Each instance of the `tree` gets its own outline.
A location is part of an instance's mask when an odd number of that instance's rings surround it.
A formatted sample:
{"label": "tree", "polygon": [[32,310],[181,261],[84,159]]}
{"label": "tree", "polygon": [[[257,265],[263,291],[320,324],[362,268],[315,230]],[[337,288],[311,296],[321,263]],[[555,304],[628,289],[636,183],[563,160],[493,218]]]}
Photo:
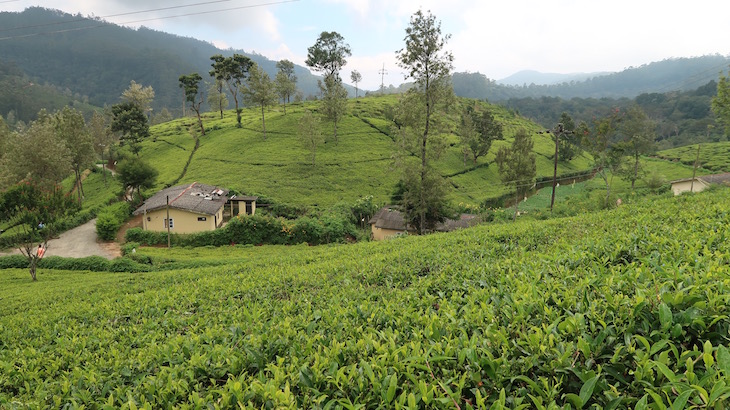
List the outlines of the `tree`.
{"label": "tree", "polygon": [[112,131],[121,133],[120,140],[128,145],[133,153],[138,156],[141,149],[140,143],[150,135],[148,121],[142,110],[135,104],[128,102],[112,105],[112,112],[113,118],[111,126]]}
{"label": "tree", "polygon": [[261,106],[262,124],[264,139],[266,139],[265,112],[265,108],[276,104],[276,94],[274,86],[268,74],[262,70],[259,66],[254,64],[250,69],[247,81],[247,87],[244,91],[244,98],[246,103]]}
{"label": "tree", "polygon": [[106,171],[104,162],[105,158],[105,152],[107,152],[115,142],[114,134],[111,131],[107,123],[105,116],[97,112],[94,112],[91,118],[87,123],[87,132],[90,134],[95,152],[101,157],[102,163],[104,181],[106,185]]}
{"label": "tree", "polygon": [[337,32],[322,32],[314,45],[308,48],[308,54],[305,63],[314,70],[322,73],[325,78],[332,77],[338,82],[340,81],[339,72],[346,63],[346,57],[351,56],[351,50],[349,45],[344,42],[344,38]]}
{"label": "tree", "polygon": [[6,176],[5,186],[12,185],[24,180],[28,181],[32,180],[43,189],[51,189],[71,173],[71,152],[66,144],[57,134],[51,117],[42,110],[38,115],[38,120],[32,122],[25,128],[11,134],[6,144],[7,151],[3,157],[1,168]]}
{"label": "tree", "polygon": [[290,101],[290,99],[297,91],[296,87],[297,77],[294,73],[294,64],[290,61],[285,59],[280,61],[276,65],[278,71],[275,78],[275,82],[276,90],[280,98],[284,103],[284,115],[286,115],[286,106]]}
{"label": "tree", "polygon": [[[440,24],[432,14],[424,15],[420,10],[411,17],[410,24],[406,29],[405,47],[397,52],[398,65],[406,71],[405,79],[414,79],[416,85],[405,94],[411,94],[401,99],[404,124],[420,136],[419,148],[420,166],[418,185],[411,190],[419,193],[418,206],[414,209],[419,213],[418,222],[418,232],[424,232],[428,223],[427,216],[429,208],[427,204],[430,194],[426,188],[439,185],[429,183],[429,179],[434,173],[429,170],[429,139],[434,120],[433,115],[436,109],[445,108],[445,104],[454,96],[449,80],[453,57],[451,53],[443,49],[450,36],[446,35],[442,37]],[[407,182],[413,182],[411,178],[403,178]]]}
{"label": "tree", "polygon": [[129,158],[121,161],[117,167],[117,176],[124,187],[132,190],[136,190],[139,198],[141,198],[141,189],[143,188],[147,189],[153,186],[158,175],[158,171],[146,162],[138,158]]}
{"label": "tree", "polygon": [[655,125],[638,105],[633,105],[625,112],[620,121],[619,129],[622,139],[619,144],[619,148],[626,154],[629,154],[633,160],[633,166],[624,173],[624,178],[631,182],[631,189],[634,189],[636,180],[643,176],[640,161],[641,155],[645,155],[650,153],[654,150],[655,144]]}
{"label": "tree", "polygon": [[254,63],[250,58],[239,54],[235,54],[231,57],[224,57],[219,54],[209,58],[214,62],[210,65],[214,68],[208,73],[213,77],[224,82],[227,86],[229,91],[234,98],[235,108],[237,116],[237,127],[241,128],[241,116],[242,108],[239,107],[238,95],[239,89],[245,80],[251,67]]}
{"label": "tree", "polygon": [[721,73],[719,79],[717,86],[717,95],[712,99],[711,106],[714,113],[718,119],[723,124],[726,136],[730,136],[730,79]]}
{"label": "tree", "polygon": [[532,188],[535,182],[536,168],[536,158],[533,149],[534,144],[532,139],[525,129],[521,129],[516,134],[513,142],[510,147],[503,147],[498,150],[496,157],[496,161],[498,165],[501,180],[506,185],[512,186],[515,190],[515,211],[513,219],[515,221],[518,211],[518,205],[521,200]]}
{"label": "tree", "polygon": [[465,155],[471,156],[474,165],[476,165],[478,158],[486,155],[489,151],[494,140],[499,140],[503,139],[502,125],[495,120],[493,115],[489,110],[477,111],[474,107],[468,106],[462,114],[460,130],[460,138]]}
{"label": "tree", "polygon": [[202,77],[197,72],[187,75],[183,75],[179,77],[180,88],[183,88],[186,100],[190,105],[192,109],[196,112],[198,123],[201,131],[201,135],[205,136],[205,131],[201,117],[200,110],[203,100],[202,92],[199,93],[199,87]]}
{"label": "tree", "polygon": [[54,120],[55,130],[59,138],[64,141],[71,154],[71,166],[74,172],[75,178],[75,186],[77,191],[79,204],[80,204],[84,195],[82,181],[82,172],[88,167],[93,165],[95,157],[95,153],[93,139],[86,126],[82,113],[70,107],[66,107],[54,115]]}
{"label": "tree", "polygon": [[224,84],[223,80],[215,79],[215,83],[211,86],[208,92],[208,103],[212,109],[220,110],[220,118],[223,119],[223,115],[224,109],[228,107],[229,103],[228,99],[226,95],[223,90]]}
{"label": "tree", "polygon": [[338,143],[337,126],[346,112],[347,106],[347,92],[343,85],[332,77],[325,77],[324,86],[320,83],[320,88],[323,94],[322,101],[322,111],[325,118],[333,124],[333,133],[336,145]]}
{"label": "tree", "polygon": [[356,94],[356,98],[358,98],[358,85],[359,83],[362,79],[362,75],[357,70],[353,70],[350,77],[352,82],[355,84]]}
{"label": "tree", "polygon": [[604,181],[606,188],[606,196],[604,202],[604,206],[608,206],[610,202],[611,188],[613,176],[617,170],[621,167],[623,156],[623,152],[615,147],[612,141],[615,133],[619,115],[618,108],[609,115],[603,118],[595,119],[592,131],[587,124],[583,123],[578,127],[579,134],[582,134],[583,147],[591,154],[594,159],[594,168],[596,172]]}
{"label": "tree", "polygon": [[27,180],[10,189],[0,197],[0,216],[1,220],[19,228],[21,240],[18,246],[21,253],[28,259],[30,275],[33,281],[37,280],[37,266],[45,251],[48,241],[56,232],[55,225],[60,218],[78,209],[78,206],[70,196],[62,193],[60,186],[56,185],[49,189],[32,180]]}
{"label": "tree", "polygon": [[155,90],[150,86],[144,87],[132,80],[128,89],[123,92],[121,98],[124,102],[132,103],[138,106],[143,113],[147,113],[151,110],[150,106],[155,96]]}
{"label": "tree", "polygon": [[324,138],[321,133],[319,120],[311,112],[307,111],[300,119],[298,129],[298,134],[303,146],[311,153],[312,163],[312,167],[315,167],[316,153],[317,148],[324,142]]}
{"label": "tree", "polygon": [[564,112],[561,115],[559,123],[563,125],[564,133],[558,137],[555,133],[551,133],[552,138],[559,138],[558,142],[559,154],[559,161],[567,162],[573,159],[578,152],[578,148],[580,141],[575,132],[576,128],[575,123],[568,113]]}

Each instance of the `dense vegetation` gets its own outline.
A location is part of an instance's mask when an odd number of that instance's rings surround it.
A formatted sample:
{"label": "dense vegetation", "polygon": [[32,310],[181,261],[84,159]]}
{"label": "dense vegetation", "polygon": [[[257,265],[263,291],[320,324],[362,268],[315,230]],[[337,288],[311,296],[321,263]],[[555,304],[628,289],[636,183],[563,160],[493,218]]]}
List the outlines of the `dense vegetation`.
{"label": "dense vegetation", "polygon": [[[190,38],[181,37],[145,28],[136,30],[122,27],[94,18],[88,18],[33,6],[20,13],[0,12],[0,26],[6,28],[5,34],[13,40],[0,41],[0,55],[5,63],[13,63],[36,82],[47,83],[70,90],[77,95],[77,100],[98,106],[111,105],[119,102],[119,95],[128,87],[131,80],[154,88],[156,96],[153,106],[156,113],[164,107],[180,116],[181,112],[180,94],[177,81],[180,75],[196,72],[207,75],[211,67],[209,57],[223,52],[211,44]],[[316,78],[304,68],[297,66],[298,86],[306,95],[317,93]],[[260,55],[235,51],[250,57],[273,78],[276,73],[276,63]],[[29,120],[38,112],[23,109],[20,117],[25,121]],[[0,89],[0,93],[9,92],[19,92],[14,89]],[[32,35],[47,32],[53,32],[49,35]],[[0,115],[6,116],[8,111],[0,111]],[[14,27],[27,27],[20,30]]]}
{"label": "dense vegetation", "polygon": [[0,330],[0,407],[134,408],[227,408],[239,406],[262,408],[356,408],[360,407],[495,408],[683,408],[694,406],[720,409],[730,396],[730,356],[727,349],[730,321],[727,315],[730,190],[707,193],[649,200],[607,212],[564,219],[478,227],[455,233],[346,246],[312,247],[227,247],[215,249],[137,249],[137,257],[146,256],[155,266],[175,269],[141,274],[40,270],[40,281],[31,287],[25,270],[8,269],[0,277],[0,297],[3,301]]}

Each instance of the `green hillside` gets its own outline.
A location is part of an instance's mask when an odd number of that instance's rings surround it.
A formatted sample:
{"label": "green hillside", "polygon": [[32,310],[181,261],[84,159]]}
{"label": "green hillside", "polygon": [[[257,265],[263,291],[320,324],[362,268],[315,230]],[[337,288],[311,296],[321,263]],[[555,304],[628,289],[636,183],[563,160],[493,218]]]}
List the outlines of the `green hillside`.
{"label": "green hillside", "polygon": [[730,250],[730,189],[646,201],[610,211],[571,218],[482,226],[454,233],[341,246],[227,247],[212,249],[138,249],[133,257],[158,272],[134,273],[40,270],[38,283],[31,283],[26,269],[5,269],[0,276],[0,408],[457,408],[723,408],[730,396],[730,367],[728,306]]}
{"label": "green hillside", "polygon": [[[295,103],[288,107],[285,115],[281,107],[266,112],[267,140],[261,132],[260,109],[251,108],[244,111],[241,129],[235,127],[235,114],[227,111],[223,120],[215,113],[207,113],[203,121],[208,131],[192,156],[195,140],[188,131],[195,121],[191,119],[178,120],[152,127],[153,138],[143,144],[141,155],[160,171],[157,189],[170,184],[198,181],[232,188],[242,193],[264,195],[280,203],[304,206],[329,206],[344,200],[350,201],[372,194],[378,202],[387,202],[397,181],[398,173],[393,167],[392,155],[395,147],[387,114],[398,102],[398,96],[383,96],[348,100],[348,114],[338,127],[338,142],[334,142],[331,123],[322,122],[322,131],[329,139],[317,152],[316,166],[312,168],[310,153],[304,149],[297,136],[297,125],[305,109],[317,112],[320,102]],[[480,158],[475,167],[469,160],[465,166],[456,134],[448,136],[450,145],[436,165],[453,187],[450,198],[453,202],[476,205],[508,193],[500,181],[493,156],[500,146],[510,143],[515,132],[522,127],[534,133],[538,177],[551,178],[553,169],[552,157],[554,146],[549,136],[536,134],[540,127],[497,106],[491,106],[496,118],[504,124],[506,140],[495,142],[486,158]],[[581,173],[590,170],[590,157],[583,155],[559,166],[560,175]],[[460,99],[450,119],[452,131],[457,128],[459,106],[475,101]],[[189,158],[190,162],[184,176],[178,180]]]}
{"label": "green hillside", "polygon": [[[730,172],[730,141],[722,141],[724,142],[709,143],[701,144],[699,155],[699,166],[714,173]],[[657,156],[668,160],[680,162],[685,165],[692,166],[697,158],[698,148],[698,144],[685,146],[658,152]]]}

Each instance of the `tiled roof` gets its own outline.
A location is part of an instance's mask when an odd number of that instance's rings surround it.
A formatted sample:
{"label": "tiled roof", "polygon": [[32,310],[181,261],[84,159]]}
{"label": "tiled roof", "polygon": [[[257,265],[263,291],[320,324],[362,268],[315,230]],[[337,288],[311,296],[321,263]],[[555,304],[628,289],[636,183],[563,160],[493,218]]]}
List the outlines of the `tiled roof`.
{"label": "tiled roof", "polygon": [[201,184],[196,182],[189,185],[181,185],[164,189],[160,191],[145,201],[143,205],[133,212],[136,215],[160,209],[164,209],[167,205],[168,197],[170,208],[178,209],[200,214],[210,215],[214,215],[223,207],[227,200],[228,190],[222,189],[211,185]]}

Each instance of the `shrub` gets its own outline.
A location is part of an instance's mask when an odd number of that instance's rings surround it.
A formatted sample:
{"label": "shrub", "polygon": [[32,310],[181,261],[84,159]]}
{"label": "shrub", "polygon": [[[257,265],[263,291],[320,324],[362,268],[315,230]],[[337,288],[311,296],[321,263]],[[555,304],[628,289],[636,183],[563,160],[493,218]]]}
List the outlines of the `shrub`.
{"label": "shrub", "polygon": [[126,221],[130,214],[130,205],[126,202],[118,202],[103,209],[98,215],[96,225],[96,230],[97,234],[101,239],[109,241],[115,239],[117,232],[123,223]]}
{"label": "shrub", "polygon": [[118,258],[111,261],[108,271],[113,272],[125,272],[132,273],[145,272],[149,272],[151,268],[150,267],[136,262],[126,257]]}
{"label": "shrub", "polygon": [[305,243],[312,245],[317,245],[321,243],[324,227],[320,221],[310,217],[299,217],[294,223],[290,230],[290,238],[292,244]]}

